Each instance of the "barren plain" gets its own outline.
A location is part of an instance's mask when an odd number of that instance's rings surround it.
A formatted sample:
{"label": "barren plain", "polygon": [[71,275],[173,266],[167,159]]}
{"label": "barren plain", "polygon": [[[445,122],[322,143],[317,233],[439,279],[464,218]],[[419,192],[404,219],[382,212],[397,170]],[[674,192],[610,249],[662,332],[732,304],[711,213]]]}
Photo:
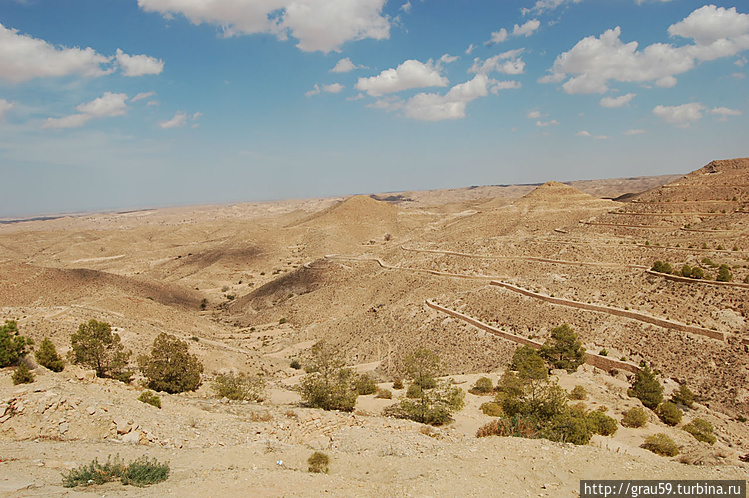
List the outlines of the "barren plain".
{"label": "barren plain", "polygon": [[[13,386],[10,369],[0,371],[0,493],[11,496],[134,495],[314,496],[324,493],[340,496],[577,496],[580,479],[745,479],[749,466],[739,458],[749,454],[749,325],[749,172],[749,158],[715,161],[685,176],[389,193],[345,198],[177,208],[0,222],[0,323],[12,319],[38,344],[48,336],[63,354],[79,324],[95,319],[109,322],[135,356],[146,353],[157,334],[167,332],[187,340],[205,366],[205,383],[195,392],[162,396],[162,410],[136,400],[143,387],[96,377],[70,364],[59,374],[37,367],[35,383]],[[373,374],[386,389],[403,371],[403,358],[422,346],[439,353],[448,375],[466,390],[483,374],[496,382],[518,345],[506,335],[543,343],[551,329],[565,322],[576,330],[589,353],[621,363],[621,369],[586,365],[572,375],[554,371],[562,388],[586,387],[590,410],[603,406],[617,420],[640,401],[627,396],[628,378],[643,360],[657,369],[668,394],[685,381],[699,398],[680,425],[698,417],[712,422],[719,442],[711,446],[653,416],[643,429],[620,428],[613,437],[596,436],[585,446],[515,438],[475,438],[476,429],[492,419],[478,409],[488,398],[471,394],[451,425],[438,428],[381,416],[382,409],[397,401],[361,395],[354,413],[325,412],[302,406],[295,388],[302,374],[289,366],[321,338],[335,345],[350,365]],[[116,453],[128,460],[144,455],[170,461],[173,473],[166,482],[142,490],[114,483],[72,491],[62,487],[60,472]],[[216,399],[207,385],[214,375],[231,371],[265,375],[269,393],[261,404]],[[681,447],[679,458],[660,457],[639,447],[646,435],[667,432]],[[649,271],[655,261],[703,268],[709,279],[696,280]],[[305,460],[316,449],[331,456],[330,474],[308,474]],[[717,267],[730,266],[732,282],[716,282]]]}

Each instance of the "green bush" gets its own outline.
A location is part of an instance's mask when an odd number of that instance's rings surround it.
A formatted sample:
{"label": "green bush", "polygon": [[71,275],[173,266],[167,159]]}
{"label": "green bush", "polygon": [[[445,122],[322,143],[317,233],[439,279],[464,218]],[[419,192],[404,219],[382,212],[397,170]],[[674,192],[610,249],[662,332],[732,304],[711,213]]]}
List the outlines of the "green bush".
{"label": "green bush", "polygon": [[581,385],[576,385],[569,394],[569,398],[575,400],[584,400],[588,398],[588,394],[585,388]]}
{"label": "green bush", "polygon": [[157,408],[161,409],[161,401],[159,396],[151,391],[143,391],[137,399],[142,402],[149,404]]}
{"label": "green bush", "polygon": [[623,426],[631,428],[639,428],[645,426],[649,418],[646,412],[640,407],[635,407],[626,412],[621,422]]}
{"label": "green bush", "polygon": [[665,263],[659,260],[654,263],[651,269],[653,271],[663,273],[670,274],[674,271],[672,267],[669,263]]}
{"label": "green bush", "polygon": [[117,374],[128,374],[124,370],[131,355],[130,351],[125,350],[119,335],[112,332],[110,324],[92,319],[88,323],[79,325],[78,331],[71,336],[71,349],[67,355],[71,363],[83,365],[95,370],[97,377],[110,378],[123,377]]}
{"label": "green bush", "polygon": [[679,449],[675,442],[665,434],[661,433],[657,433],[646,438],[644,443],[639,446],[659,455],[672,457],[678,455]]}
{"label": "green bush", "polygon": [[495,436],[508,437],[519,437],[533,439],[540,437],[538,422],[528,416],[517,415],[512,417],[501,418],[492,421],[478,429],[476,436],[479,437]]}
{"label": "green bush", "polygon": [[465,393],[459,387],[453,386],[450,380],[439,381],[433,388],[422,388],[414,384],[408,388],[410,392],[413,386],[418,390],[418,396],[415,389],[412,398],[403,399],[391,413],[395,417],[408,419],[430,425],[444,425],[452,420],[452,413],[463,408]]}
{"label": "green bush", "polygon": [[421,397],[422,393],[422,390],[420,386],[416,384],[410,384],[406,392],[406,397],[412,399]]}
{"label": "green bush", "polygon": [[676,426],[681,421],[682,417],[682,413],[674,403],[666,401],[660,404],[656,409],[656,413],[661,420],[666,424],[670,426]]}
{"label": "green bush", "polygon": [[684,277],[691,277],[692,273],[692,268],[688,265],[686,264],[682,266],[681,275]]}
{"label": "green bush", "polygon": [[691,273],[691,278],[696,279],[704,279],[705,277],[704,271],[699,267],[693,267]]}
{"label": "green bush", "polygon": [[586,420],[590,429],[593,433],[605,436],[609,436],[615,434],[618,428],[616,420],[601,411],[596,410],[591,412],[586,415]]}
{"label": "green bush", "polygon": [[510,369],[516,371],[520,371],[520,366],[526,362],[528,358],[537,356],[540,357],[540,351],[528,345],[522,345],[516,349],[513,355],[510,365]]}
{"label": "green bush", "polygon": [[567,410],[552,418],[545,424],[540,433],[542,437],[546,438],[552,441],[571,443],[577,445],[584,445],[588,443],[593,433],[588,425],[586,417],[575,410]]}
{"label": "green bush", "polygon": [[367,395],[374,394],[377,390],[377,385],[374,379],[370,375],[366,374],[359,374],[354,381],[354,387],[358,395]]}
{"label": "green bush", "polygon": [[323,473],[327,474],[329,471],[329,457],[324,453],[315,451],[307,460],[308,464],[308,471],[311,473]]}
{"label": "green bush", "polygon": [[732,279],[732,275],[730,271],[730,267],[726,264],[721,264],[719,268],[716,280],[722,282],[730,282]]}
{"label": "green bush", "polygon": [[138,358],[139,369],[147,380],[147,387],[156,391],[162,391],[170,393],[177,393],[196,390],[202,383],[201,376],[203,369],[203,365],[196,356],[189,353],[189,344],[172,335],[161,333],[155,338],[150,356],[142,355]]}
{"label": "green bush", "polygon": [[17,326],[17,322],[13,320],[7,320],[0,328],[0,368],[17,364],[20,359],[25,356],[27,347],[33,345],[33,341],[26,337],[20,335]]}
{"label": "green bush", "polygon": [[699,441],[705,442],[712,445],[718,440],[713,433],[714,428],[709,422],[703,419],[697,418],[683,427],[684,430],[692,435]]}
{"label": "green bush", "polygon": [[486,415],[494,417],[500,417],[504,415],[504,411],[502,409],[501,405],[495,402],[485,402],[480,405],[480,410]]}
{"label": "green bush", "polygon": [[235,375],[233,371],[226,374],[219,374],[214,380],[211,385],[211,389],[220,397],[239,401],[243,400],[257,402],[263,401],[264,397],[265,381],[261,376],[249,376],[242,373]]}
{"label": "green bush", "polygon": [[484,377],[480,377],[469,391],[471,394],[480,395],[492,393],[494,389],[493,383],[490,378]]}
{"label": "green bush", "polygon": [[398,390],[400,390],[404,388],[403,380],[400,378],[396,378],[393,382],[393,389]]}
{"label": "green bush", "polygon": [[438,355],[429,349],[420,348],[404,359],[404,364],[407,375],[412,382],[424,389],[433,389],[436,385],[436,378],[441,370],[441,361]]}
{"label": "green bush", "polygon": [[569,372],[574,372],[581,365],[585,362],[585,349],[574,330],[566,324],[551,329],[551,338],[545,342],[541,349],[541,354],[554,368],[565,369]]}
{"label": "green bush", "polygon": [[382,388],[378,388],[376,394],[375,393],[375,398],[382,399],[392,399],[392,392],[388,389]]}
{"label": "green bush", "polygon": [[673,403],[683,405],[689,408],[693,406],[695,396],[693,392],[688,388],[686,384],[681,384],[679,388],[671,395],[670,401]]}
{"label": "green bush", "polygon": [[64,368],[64,362],[57,352],[55,347],[49,338],[45,338],[41,343],[39,348],[35,353],[36,361],[42,366],[54,372],[61,372]]}
{"label": "green bush", "polygon": [[302,400],[307,406],[329,410],[353,411],[358,395],[353,385],[354,373],[351,369],[345,367],[345,362],[336,349],[322,341],[315,344],[310,351],[309,366],[310,372],[301,379],[300,386],[300,393]]}
{"label": "green bush", "polygon": [[292,359],[290,363],[290,367],[293,369],[298,370],[302,368],[301,365],[301,364],[298,359]]}
{"label": "green bush", "polygon": [[63,472],[63,486],[67,488],[100,484],[120,479],[123,485],[132,485],[141,487],[164,481],[168,478],[170,470],[168,463],[163,463],[143,457],[135,460],[127,465],[117,455],[113,460],[109,456],[106,463],[100,464],[96,458],[90,464],[72,469],[67,473]]}
{"label": "green bush", "polygon": [[35,377],[28,367],[25,362],[21,361],[15,370],[11,377],[14,385],[16,385],[28,383],[32,383],[35,379]]}
{"label": "green bush", "polygon": [[628,393],[629,397],[634,397],[638,399],[647,407],[654,410],[663,400],[663,389],[648,365],[645,365],[639,369],[634,378]]}

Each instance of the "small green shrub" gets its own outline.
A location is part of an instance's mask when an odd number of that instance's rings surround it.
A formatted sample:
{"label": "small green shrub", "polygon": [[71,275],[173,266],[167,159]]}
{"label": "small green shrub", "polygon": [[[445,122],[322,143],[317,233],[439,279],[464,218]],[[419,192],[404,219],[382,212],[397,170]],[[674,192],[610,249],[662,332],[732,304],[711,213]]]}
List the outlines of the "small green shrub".
{"label": "small green shrub", "polygon": [[671,395],[670,401],[678,405],[683,405],[689,408],[693,406],[695,396],[693,392],[688,388],[686,384],[681,384],[679,388]]}
{"label": "small green shrub", "polygon": [[722,282],[730,282],[732,279],[732,275],[729,266],[726,264],[721,264],[719,268],[716,280]]}
{"label": "small green shrub", "polygon": [[480,377],[469,391],[471,394],[480,395],[487,394],[493,392],[494,388],[493,383],[490,378],[484,377]]}
{"label": "small green shrub", "polygon": [[393,389],[398,390],[402,390],[404,387],[403,380],[400,378],[396,378],[393,383]]}
{"label": "small green shrub", "polygon": [[320,452],[316,451],[307,459],[308,467],[308,471],[311,473],[323,473],[327,474],[329,471],[329,462],[330,460],[327,454]]}
{"label": "small green shrub", "polygon": [[583,445],[587,444],[592,436],[593,432],[589,426],[586,416],[580,410],[570,409],[564,411],[553,417],[544,425],[540,433],[542,437],[546,438],[552,441],[571,443],[577,445]]}
{"label": "small green shrub", "polygon": [[608,351],[604,348],[600,350],[598,354],[601,356],[607,357],[608,355]]}
{"label": "small green shrub", "polygon": [[219,374],[211,384],[211,389],[220,397],[224,397],[231,400],[242,400],[258,402],[264,399],[265,380],[260,376],[248,376],[243,373],[236,375],[232,372],[225,374]]}
{"label": "small green shrub", "polygon": [[168,462],[163,463],[143,457],[135,460],[126,466],[117,454],[112,460],[109,456],[106,463],[100,464],[96,458],[90,464],[72,469],[67,473],[63,473],[63,486],[68,488],[98,484],[103,484],[119,478],[123,485],[132,485],[140,487],[164,481],[168,478],[170,470]]}
{"label": "small green shrub", "polygon": [[375,398],[382,399],[392,399],[392,392],[388,389],[382,388],[378,388],[376,394],[375,393]]}
{"label": "small green shrub", "polygon": [[682,417],[682,413],[674,403],[666,401],[660,404],[656,409],[656,413],[661,420],[666,424],[670,426],[675,426],[681,421]]}
{"label": "small green shrub", "polygon": [[684,277],[691,277],[692,275],[692,268],[688,265],[686,264],[682,266],[681,275]]}
{"label": "small green shrub", "polygon": [[282,317],[279,321],[279,325],[281,325],[287,323],[287,319],[284,317]]}
{"label": "small green shrub", "polygon": [[406,397],[411,399],[418,398],[422,395],[422,390],[420,386],[416,384],[410,384],[406,392]]}
{"label": "small green shrub", "polygon": [[18,366],[15,370],[11,377],[14,385],[24,384],[27,383],[31,383],[35,380],[35,376],[28,367],[25,362],[21,361]]}
{"label": "small green shrub", "polygon": [[569,394],[569,398],[573,400],[584,400],[588,398],[588,394],[585,388],[581,385],[576,385]]}
{"label": "small green shrub", "polygon": [[685,425],[682,430],[684,430],[692,435],[699,441],[705,442],[712,445],[718,440],[713,433],[714,428],[709,422],[703,419],[697,418]]}
{"label": "small green shrub", "polygon": [[640,407],[635,407],[626,412],[621,422],[622,425],[629,428],[637,428],[644,427],[647,423],[649,418],[646,412]]}
{"label": "small green shrub", "polygon": [[540,437],[538,423],[530,417],[519,415],[511,417],[501,418],[492,421],[478,429],[476,436],[479,437],[497,436],[504,437],[519,437],[532,439]]}
{"label": "small green shrub", "polygon": [[646,438],[644,443],[639,446],[659,455],[672,457],[679,454],[679,448],[673,440],[665,434],[661,433],[657,433]]}
{"label": "small green shrub", "polygon": [[39,348],[35,353],[36,362],[54,372],[61,372],[64,368],[64,362],[57,352],[55,347],[49,338],[45,338],[41,343]]}
{"label": "small green shrub", "polygon": [[647,407],[651,409],[655,409],[660,404],[663,399],[663,388],[657,380],[655,375],[647,365],[644,365],[636,374],[634,379],[628,392],[629,396],[637,398]]}
{"label": "small green shrub", "polygon": [[553,368],[565,369],[570,373],[576,371],[578,367],[585,362],[585,349],[582,344],[573,328],[566,324],[563,324],[551,330],[551,337],[544,344],[541,349],[541,356],[553,366]]}
{"label": "small green shrub", "polygon": [[374,394],[377,390],[377,385],[374,379],[370,375],[366,374],[359,374],[354,381],[354,387],[356,391],[359,395],[365,395]]}
{"label": "small green shrub", "polygon": [[297,358],[291,360],[290,367],[293,369],[298,370],[302,368],[301,365],[301,364]]}
{"label": "small green shrub", "polygon": [[704,271],[699,267],[693,267],[691,273],[691,278],[696,279],[704,279],[705,277]]}
{"label": "small green shrub", "polygon": [[161,401],[159,396],[151,391],[143,391],[137,399],[142,402],[149,404],[157,408],[161,409]]}
{"label": "small green shrub", "polygon": [[501,405],[495,402],[485,402],[480,405],[480,410],[486,415],[494,417],[499,417],[504,415],[504,411],[502,409]]}
{"label": "small green shrub", "polygon": [[0,368],[8,366],[15,365],[20,359],[24,357],[27,352],[26,347],[33,345],[33,341],[25,336],[20,335],[17,326],[17,322],[13,320],[8,320],[0,328]]}
{"label": "small green shrub", "polygon": [[196,390],[202,383],[201,375],[204,368],[197,356],[189,353],[189,344],[174,336],[162,332],[154,340],[150,355],[142,355],[138,357],[139,368],[147,381],[147,387],[156,391],[164,391],[170,393],[177,393]]}
{"label": "small green shrub", "polygon": [[83,365],[95,370],[97,377],[122,379],[124,374],[129,380],[130,374],[124,370],[132,353],[125,348],[118,333],[113,333],[109,323],[91,319],[88,323],[80,324],[77,332],[71,336],[71,349],[68,353],[68,358],[71,363]]}
{"label": "small green shrub", "polygon": [[586,420],[591,431],[602,436],[609,436],[615,434],[618,428],[616,420],[601,411],[596,410],[591,412],[586,415]]}

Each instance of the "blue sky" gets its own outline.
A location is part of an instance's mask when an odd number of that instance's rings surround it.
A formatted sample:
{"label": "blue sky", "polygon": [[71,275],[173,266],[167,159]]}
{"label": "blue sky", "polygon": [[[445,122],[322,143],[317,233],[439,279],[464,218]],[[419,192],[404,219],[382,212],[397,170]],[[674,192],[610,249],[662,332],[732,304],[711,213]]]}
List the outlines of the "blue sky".
{"label": "blue sky", "polygon": [[396,0],[0,0],[0,216],[325,196],[400,190],[685,173],[715,159],[749,155],[749,84],[749,7],[741,1],[707,3],[688,0]]}

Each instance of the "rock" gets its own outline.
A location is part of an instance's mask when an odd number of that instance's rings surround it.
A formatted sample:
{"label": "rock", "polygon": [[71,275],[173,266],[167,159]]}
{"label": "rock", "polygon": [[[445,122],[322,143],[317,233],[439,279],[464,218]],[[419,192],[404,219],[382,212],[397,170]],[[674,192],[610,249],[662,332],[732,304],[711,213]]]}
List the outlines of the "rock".
{"label": "rock", "polygon": [[135,431],[132,431],[122,436],[121,440],[123,441],[121,442],[127,443],[136,444],[140,442],[140,433]]}
{"label": "rock", "polygon": [[68,422],[64,421],[59,424],[59,428],[60,434],[64,434],[69,430],[69,426]]}
{"label": "rock", "polygon": [[117,430],[117,434],[121,434],[119,435],[130,433],[133,427],[133,422],[129,421],[125,418],[121,417],[118,417],[113,420]]}

